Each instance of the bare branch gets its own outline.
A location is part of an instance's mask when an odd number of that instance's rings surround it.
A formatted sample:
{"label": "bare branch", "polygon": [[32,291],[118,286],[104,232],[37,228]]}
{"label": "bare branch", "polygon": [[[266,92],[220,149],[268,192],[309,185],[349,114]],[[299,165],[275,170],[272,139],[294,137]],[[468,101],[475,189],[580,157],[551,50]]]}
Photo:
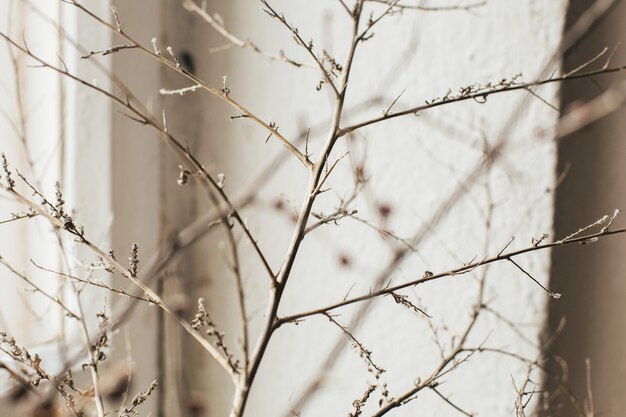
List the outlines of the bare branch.
{"label": "bare branch", "polygon": [[0,263],[3,265],[16,276],[24,281],[36,292],[42,294],[46,298],[52,302],[60,307],[65,312],[67,316],[73,319],[80,320],[80,316],[76,313],[75,313],[64,304],[61,299],[52,296],[42,289],[29,278],[25,275],[19,272],[10,265],[4,258],[0,256]]}
{"label": "bare branch", "polygon": [[278,54],[272,54],[264,51],[249,40],[242,40],[226,29],[223,23],[219,21],[208,13],[205,9],[199,6],[192,0],[182,0],[183,7],[187,10],[198,15],[200,17],[214,29],[230,42],[230,43],[219,48],[212,48],[212,52],[217,52],[234,47],[246,49],[259,54],[273,60],[284,62],[298,68],[308,66],[286,56],[282,51]]}
{"label": "bare branch", "polygon": [[[212,87],[180,66],[177,62],[169,60],[162,55],[140,44],[122,30],[121,27],[115,27],[110,24],[96,15],[80,3],[73,0],[67,0],[68,3],[76,7],[102,26],[117,34],[130,45],[132,45],[137,49],[188,79],[193,83],[200,85],[202,89],[208,92],[229,104],[246,117],[254,121],[265,129],[274,136],[300,160],[306,167],[310,168],[312,164],[290,141],[276,131],[267,123],[263,121],[229,96],[225,94],[219,89]],[[24,48],[20,46],[3,33],[0,34],[3,38],[25,53],[29,53]],[[58,69],[38,59],[41,64],[58,71]]]}
{"label": "bare branch", "polygon": [[527,276],[534,282],[549,295],[553,298],[557,299],[561,297],[560,293],[551,292],[545,287],[535,278],[517,263],[511,258],[506,259],[514,265]]}
{"label": "bare branch", "polygon": [[381,116],[361,122],[355,124],[341,129],[340,136],[357,130],[363,127],[402,116],[415,114],[425,110],[444,105],[471,100],[479,100],[484,101],[491,95],[524,89],[549,84],[584,78],[591,78],[596,76],[609,74],[617,72],[622,72],[626,70],[626,66],[621,66],[617,67],[600,69],[572,75],[556,77],[524,83],[504,85],[500,87],[489,84],[483,87],[479,87],[478,91],[467,90],[467,92],[463,92],[458,96],[438,98],[421,105],[404,110],[385,114]]}
{"label": "bare branch", "polygon": [[[90,59],[92,56],[97,55],[105,56],[111,54],[118,52],[122,50],[130,49],[134,49],[138,47],[135,45],[118,45],[107,49],[98,51],[92,51],[87,54],[82,56],[81,58],[84,59]],[[64,69],[67,71],[67,68]]]}
{"label": "bare branch", "polygon": [[[453,11],[458,10],[463,11],[467,11],[485,6],[487,4],[487,0],[478,2],[465,4],[461,4],[446,6],[426,6],[418,4],[414,5],[405,3],[398,3],[393,6],[399,9],[403,9],[423,11]],[[368,2],[384,4],[387,5],[392,2],[389,0],[367,0]]]}
{"label": "bare branch", "polygon": [[307,43],[302,38],[297,28],[288,23],[284,15],[277,13],[265,0],[261,0],[261,3],[267,8],[263,10],[271,17],[276,19],[284,25],[292,34],[297,43],[304,48],[314,61],[322,73],[324,80],[331,88],[336,96],[339,96],[339,92],[333,81],[332,76],[336,76],[335,72],[343,70],[340,66],[334,65],[329,69],[326,69],[324,62],[317,56],[313,50],[313,42],[311,41]]}
{"label": "bare branch", "polygon": [[31,208],[40,215],[45,217],[56,227],[60,229],[65,230],[79,238],[81,243],[103,259],[124,277],[134,284],[144,292],[146,297],[150,299],[154,305],[158,306],[183,327],[185,331],[198,341],[203,348],[212,356],[234,380],[236,375],[227,360],[222,356],[220,352],[186,321],[179,316],[174,309],[164,302],[158,294],[144,283],[136,278],[130,270],[123,266],[109,253],[100,248],[87,239],[84,234],[74,227],[70,228],[60,219],[50,214],[39,206],[20,194],[14,190],[7,190],[17,201]]}
{"label": "bare branch", "polygon": [[619,229],[595,233],[576,238],[534,246],[532,245],[523,249],[513,251],[467,264],[441,273],[432,274],[404,283],[389,287],[360,296],[347,299],[337,303],[305,312],[283,317],[278,319],[279,324],[287,323],[301,319],[309,316],[323,314],[344,306],[369,300],[379,296],[392,293],[396,291],[446,277],[456,276],[481,266],[504,260],[508,260],[514,257],[539,250],[547,249],[572,243],[579,243],[588,242],[589,240],[626,232],[626,228]]}

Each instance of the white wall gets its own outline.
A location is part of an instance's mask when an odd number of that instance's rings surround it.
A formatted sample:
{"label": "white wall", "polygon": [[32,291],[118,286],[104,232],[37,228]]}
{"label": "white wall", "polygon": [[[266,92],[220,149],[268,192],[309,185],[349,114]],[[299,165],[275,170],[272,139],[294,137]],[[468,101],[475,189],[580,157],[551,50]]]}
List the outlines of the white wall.
{"label": "white wall", "polygon": [[[427,230],[415,253],[407,257],[392,277],[393,284],[417,278],[427,271],[440,272],[500,251],[513,235],[517,236],[510,249],[529,246],[532,237],[551,232],[555,150],[549,140],[536,139],[537,130],[552,126],[558,113],[538,99],[527,100],[527,92],[491,96],[485,104],[473,102],[451,105],[364,129],[338,143],[334,156],[350,151],[328,182],[333,189],[320,197],[313,211],[329,213],[353,187],[353,164],[362,164],[370,183],[352,205],[360,217],[383,227],[377,209],[382,203],[392,209],[386,228],[405,239]],[[470,11],[427,12],[409,11],[389,17],[375,29],[376,35],[358,50],[346,102],[349,110],[374,97],[380,101],[345,116],[343,125],[379,114],[404,90],[394,109],[406,108],[474,83],[496,82],[522,72],[521,81],[537,78],[560,41],[565,1],[490,2]],[[283,134],[294,139],[303,127],[312,127],[309,148],[316,158],[325,137],[332,104],[326,91],[316,92],[319,75],[314,69],[299,69],[238,49],[212,54],[206,50],[224,42],[198,19],[182,11],[160,15],[158,8],[128,3],[119,8],[127,29],[147,45],[153,36],[178,51],[190,50],[200,77],[217,86],[226,74],[231,95],[265,120],[277,121]],[[111,131],[106,124],[104,131],[115,136],[113,147],[91,147],[79,142],[65,154],[75,158],[76,170],[67,170],[68,176],[102,170],[102,187],[112,187],[99,211],[83,213],[96,222],[109,222],[109,208],[116,210],[111,236],[102,228],[101,241],[110,241],[119,253],[126,253],[132,241],[139,241],[146,255],[187,216],[203,213],[208,207],[204,197],[182,198],[174,179],[177,161],[162,156],[155,135],[117,115]],[[347,339],[324,318],[312,317],[297,326],[286,325],[275,333],[252,391],[247,416],[288,414],[309,380],[316,374],[337,339],[346,342],[324,385],[301,411],[303,416],[346,415],[374,377]],[[448,347],[469,319],[478,288],[479,271],[402,292],[432,316],[432,323],[385,298],[376,302],[354,334],[373,354],[374,361],[388,371],[381,376],[392,396],[398,396],[435,368],[440,356],[430,325]],[[322,226],[305,239],[279,311],[284,316],[368,292],[393,255],[395,242],[354,220],[344,218],[339,225]],[[265,143],[266,133],[245,120],[230,121],[228,117],[237,113],[200,92],[190,96],[165,98],[169,129],[180,133],[212,173],[226,173],[226,191],[237,197],[278,154],[286,152],[274,138]],[[509,263],[489,267],[485,301],[522,330],[526,342],[493,314],[483,313],[469,343],[508,349],[532,358],[545,315],[546,294]],[[188,291],[191,306],[195,298],[202,295],[233,350],[238,352],[239,325],[224,236],[212,234],[181,261],[175,288]],[[294,227],[289,215],[299,209],[307,182],[307,172],[291,157],[258,191],[258,202],[242,211],[274,269],[278,271]],[[447,377],[439,390],[467,410],[484,415],[513,415],[514,389],[511,379],[521,383],[527,367],[499,355],[475,355]],[[277,1],[272,2],[302,33],[342,62],[348,45],[349,19],[336,2]],[[289,56],[311,63],[286,30],[259,10],[258,2],[237,1],[210,2],[211,12],[218,12],[231,30],[274,54],[283,48]],[[208,366],[194,342],[175,334],[171,353],[181,353],[181,386],[165,385],[165,389],[196,392],[206,401],[209,416],[226,416],[232,390],[219,369]],[[181,80],[161,73],[145,63],[120,55],[113,67],[158,114],[157,89],[182,87]],[[253,337],[259,335],[269,283],[249,245],[240,238],[241,260]],[[135,392],[160,371],[154,334],[154,310],[141,311],[131,336],[140,377]],[[483,159],[485,143],[496,144],[512,117],[517,123],[505,137],[507,146],[492,168],[472,183],[439,222],[430,220]],[[429,391],[391,415],[455,415],[459,413]],[[537,253],[518,260],[539,281],[547,283],[549,253]],[[91,166],[82,154],[99,150],[113,165]],[[110,121],[111,112],[78,94],[75,111],[92,105]],[[557,105],[557,86],[537,89],[542,98]],[[338,310],[337,320],[347,326],[356,307]],[[70,133],[77,139],[93,134],[88,122]],[[76,195],[91,192],[80,179],[72,185]],[[86,39],[91,47],[106,46],[106,38]],[[378,391],[368,405],[365,415],[375,412]],[[351,259],[348,268],[339,265],[341,254]],[[283,201],[284,211],[273,208],[276,201]],[[175,383],[180,375],[168,375]]]}
{"label": "white wall", "polygon": [[[363,162],[370,181],[366,192],[352,204],[362,218],[381,224],[374,206],[382,202],[393,207],[388,227],[405,239],[424,229],[431,229],[415,254],[407,258],[393,276],[393,284],[419,277],[426,270],[441,272],[475,258],[497,254],[515,234],[511,249],[529,246],[532,237],[551,232],[555,150],[549,140],[537,140],[536,132],[555,123],[557,111],[522,92],[490,97],[485,105],[471,102],[446,106],[358,131],[350,145],[350,158]],[[493,82],[522,73],[520,81],[538,78],[560,40],[566,2],[491,2],[470,12],[406,12],[389,18],[375,30],[376,36],[358,50],[348,95],[348,109],[372,97],[383,97],[383,101],[344,119],[344,125],[381,113],[401,91],[405,92],[394,108],[405,108],[471,84]],[[329,121],[331,108],[327,93],[314,91],[320,75],[313,70],[293,68],[238,49],[214,55],[202,52],[223,42],[198,20],[188,20],[198,73],[216,86],[226,73],[231,94],[264,119],[277,121],[284,136],[295,138],[300,127]],[[346,219],[338,226],[327,225],[305,239],[279,313],[290,314],[342,300],[346,296],[367,293],[392,256],[389,242],[357,222]],[[247,415],[279,415],[289,410],[312,375],[316,374],[336,339],[345,337],[324,318],[315,317],[297,326],[285,326],[276,333],[252,391]],[[237,114],[207,97],[187,115],[195,133],[192,143],[214,173],[226,172],[226,190],[235,195],[283,149],[273,138],[265,145],[265,133],[245,120],[232,122],[225,116]],[[395,397],[433,369],[440,355],[427,321],[384,299],[378,302],[355,334],[373,353],[374,359],[388,371],[381,377]],[[440,389],[466,410],[484,415],[504,415],[513,413],[514,389],[511,378],[521,384],[527,368],[516,361],[486,354],[475,357],[446,378]],[[293,159],[278,170],[268,184],[259,189],[259,204],[242,212],[276,270],[282,261],[293,227],[288,215],[271,209],[274,202],[281,199],[290,213],[299,211],[307,179],[305,170]],[[511,264],[489,267],[485,300],[504,317],[518,324],[531,343],[536,343],[545,315],[546,294]],[[444,344],[466,324],[476,297],[478,273],[421,286],[404,292],[431,315]],[[227,252],[220,236],[196,249],[197,294],[210,300],[209,307],[236,347],[239,333],[232,280],[224,261]],[[346,339],[345,348],[325,384],[302,412],[303,416],[347,414],[373,377]],[[282,11],[306,39],[312,38],[341,61],[348,45],[349,21],[336,2],[273,2],[274,7]],[[257,3],[228,1],[209,5],[211,13],[218,12],[233,32],[249,38],[271,53],[283,49],[290,55],[307,61],[284,28],[257,9]],[[481,161],[484,141],[496,144],[510,118],[516,119],[514,130],[506,133],[506,150],[487,174],[481,176],[438,224],[428,224],[442,203]],[[506,348],[533,358],[537,351],[493,315],[485,312],[470,339],[473,343]],[[254,330],[259,331],[266,299],[267,280],[248,245],[242,242],[247,299]],[[217,368],[204,386],[205,371],[195,371],[195,387],[211,391],[210,416],[226,415],[231,391]],[[351,165],[347,157],[329,182],[334,189],[319,199],[314,210],[328,213],[352,187]],[[459,413],[428,391],[392,415],[454,415]],[[550,255],[546,252],[523,257],[517,260],[540,281],[547,284]],[[327,131],[311,132],[310,150],[317,156]],[[558,106],[556,85],[537,89],[542,98]],[[354,308],[338,309],[338,320],[348,325]],[[484,226],[490,195],[494,206],[489,234]],[[349,269],[339,267],[338,255],[347,254],[353,263]],[[337,146],[336,155],[347,149],[345,138]],[[379,394],[365,412],[373,412]],[[173,98],[170,103],[184,103],[184,99]]]}
{"label": "white wall", "polygon": [[[33,60],[18,54],[26,127],[24,134],[35,169],[31,170],[20,139],[21,129],[14,70],[7,45],[1,42],[0,65],[2,72],[2,107],[0,151],[6,153],[12,169],[18,169],[54,202],[54,182],[61,181],[67,208],[94,243],[107,250],[115,247],[119,254],[128,252],[133,241],[141,242],[145,257],[156,250],[161,229],[157,226],[159,212],[158,199],[159,188],[154,179],[158,174],[141,178],[144,184],[139,186],[132,180],[138,177],[133,169],[148,174],[158,171],[158,142],[148,135],[144,141],[123,116],[117,114],[108,98],[49,69],[39,67]],[[105,90],[115,91],[108,74],[115,70],[118,76],[133,85],[123,61],[106,57],[96,57],[90,60],[81,59],[85,51],[105,49],[111,44],[112,34],[71,5],[53,0],[38,3],[15,0],[0,4],[0,29],[18,42],[25,41],[34,54]],[[0,330],[16,338],[18,344],[42,355],[44,367],[48,372],[58,372],[84,350],[83,336],[75,321],[67,319],[57,306],[39,294],[32,294],[31,288],[0,265]],[[74,311],[79,312],[69,281],[50,273],[40,271],[30,263],[29,258],[45,267],[111,285],[110,273],[89,271],[88,265],[96,259],[92,252],[67,235],[64,240],[66,259],[61,256],[56,233],[44,218],[1,225],[0,255],[19,271],[24,272],[53,297],[58,297]],[[158,320],[151,307],[148,316],[142,308],[113,339],[117,345],[100,371],[104,387],[117,377],[113,370],[127,365],[126,346],[134,346],[145,351],[133,359],[131,390],[140,391],[158,376],[154,324]],[[92,339],[98,330],[98,312],[112,316],[112,309],[119,306],[120,297],[111,297],[108,291],[88,286],[79,286],[83,312]],[[25,209],[4,196],[0,201],[0,221]],[[84,1],[85,7],[107,20],[111,18],[110,2]],[[128,163],[129,143],[148,157],[132,164]],[[153,26],[143,25],[143,29],[152,34],[160,21],[153,17]],[[140,226],[134,214],[138,210],[153,214],[143,216]],[[7,373],[1,372],[0,389],[5,392]],[[141,199],[129,198],[138,188],[144,188]],[[20,184],[20,190],[29,196],[31,192]],[[150,194],[146,182],[156,185]],[[158,402],[143,406],[147,412]],[[153,65],[152,72],[157,79],[159,72]],[[127,283],[113,282],[117,289]],[[146,72],[142,72],[142,80],[147,81]],[[127,141],[125,137],[135,137],[136,141]],[[127,14],[129,25],[136,26]],[[135,93],[141,96],[143,92],[136,88]]]}
{"label": "white wall", "polygon": [[[16,180],[16,169],[31,180],[33,185],[45,191],[47,196],[54,196],[54,184],[60,177],[61,129],[60,80],[57,74],[35,67],[36,63],[17,53],[11,53],[4,41],[0,53],[0,67],[2,71],[0,107],[2,113],[0,117],[0,153],[5,153]],[[30,287],[4,267],[0,265],[0,276],[4,287],[0,299],[0,326],[23,343],[40,348],[59,332],[64,313],[50,304],[39,293],[31,296],[37,301],[31,305],[30,296],[23,290]],[[0,230],[0,255],[15,269],[25,274],[45,290],[55,295],[63,285],[59,281],[40,271],[29,262],[30,257],[46,267],[57,268],[60,262],[59,253],[56,249],[56,237],[47,222],[42,219],[22,220],[3,224]],[[53,27],[21,2],[3,2],[0,6],[1,15],[0,30],[19,39],[26,39],[32,51],[54,62],[57,58],[55,52],[58,48],[58,38]],[[14,214],[24,214],[26,209],[4,197],[0,199],[0,221],[9,220]],[[54,4],[48,2],[39,6],[39,10],[53,19],[59,14]],[[13,59],[17,60],[20,73],[15,73]],[[29,195],[30,191],[21,184],[20,189]],[[43,324],[38,332],[33,332],[32,328]]]}

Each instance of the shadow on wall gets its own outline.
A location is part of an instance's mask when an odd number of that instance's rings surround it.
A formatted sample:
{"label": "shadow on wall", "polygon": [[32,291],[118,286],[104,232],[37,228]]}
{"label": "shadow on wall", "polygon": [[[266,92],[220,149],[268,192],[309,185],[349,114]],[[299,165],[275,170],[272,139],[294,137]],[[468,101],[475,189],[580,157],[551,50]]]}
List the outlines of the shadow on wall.
{"label": "shadow on wall", "polygon": [[[626,376],[626,302],[626,262],[623,255],[626,251],[626,240],[623,235],[617,235],[585,247],[565,247],[552,252],[551,289],[563,293],[562,299],[550,302],[549,310],[548,337],[554,333],[562,319],[566,320],[565,326],[551,348],[551,354],[563,359],[557,372],[567,374],[567,384],[579,401],[578,407],[571,405],[564,394],[560,395],[547,414],[551,415],[577,416],[593,403],[593,415],[609,417],[621,415],[626,407],[624,384]],[[607,214],[611,215],[616,207],[626,212],[626,144],[623,137],[626,133],[626,111],[622,108],[610,116],[563,140],[558,147],[558,174],[567,173],[556,192],[555,221],[555,239],[561,238]],[[577,67],[597,55],[605,47],[609,48],[606,54],[587,69],[601,68],[617,43],[626,38],[626,5],[622,1],[590,34],[564,57],[564,73]],[[563,109],[567,110],[576,106],[576,100],[589,100],[625,76],[618,75],[570,82],[562,86]],[[588,0],[571,0],[565,30],[571,25],[589,4]],[[626,61],[626,51],[623,45],[612,58],[611,66],[623,65]],[[589,380],[585,362],[589,358],[592,395],[591,402],[587,389]],[[616,227],[622,227],[626,221],[623,213],[616,221]],[[548,389],[556,388],[555,381],[548,381]]]}

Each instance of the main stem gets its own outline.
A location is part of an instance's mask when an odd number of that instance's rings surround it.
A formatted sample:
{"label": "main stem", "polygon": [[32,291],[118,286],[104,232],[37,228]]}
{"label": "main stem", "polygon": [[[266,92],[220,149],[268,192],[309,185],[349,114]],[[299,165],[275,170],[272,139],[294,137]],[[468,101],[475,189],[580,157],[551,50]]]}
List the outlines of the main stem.
{"label": "main stem", "polygon": [[330,129],[318,162],[314,164],[311,170],[307,191],[289,247],[286,254],[284,263],[271,289],[266,312],[264,327],[252,354],[250,366],[247,377],[241,377],[238,382],[234,398],[230,417],[243,417],[250,390],[273,333],[278,327],[277,313],[284,290],[293,268],[299,249],[304,237],[307,224],[314,203],[319,191],[320,182],[329,158],[335,144],[341,133],[340,124],[343,111],[349,78],[356,47],[359,42],[358,28],[364,0],[360,0],[356,3],[353,13],[353,33],[352,40],[345,64],[340,86],[340,93],[336,101]]}

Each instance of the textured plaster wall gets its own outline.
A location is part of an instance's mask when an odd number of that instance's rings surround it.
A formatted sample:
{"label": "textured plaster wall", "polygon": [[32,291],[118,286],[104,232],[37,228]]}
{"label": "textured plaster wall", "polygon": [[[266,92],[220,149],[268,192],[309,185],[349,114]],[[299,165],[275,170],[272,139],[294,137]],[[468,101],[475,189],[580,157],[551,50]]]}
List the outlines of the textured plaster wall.
{"label": "textured plaster wall", "polygon": [[[369,181],[366,191],[351,204],[361,217],[406,239],[422,232],[425,236],[392,277],[393,284],[420,277],[426,270],[440,272],[481,256],[497,254],[515,234],[511,249],[529,246],[532,237],[551,232],[555,150],[549,140],[537,138],[537,130],[551,127],[558,113],[540,101],[520,92],[490,97],[485,105],[473,102],[451,105],[362,130],[339,143],[334,156],[350,151],[329,181],[333,189],[320,198],[314,211],[328,213],[352,190],[354,165],[361,165]],[[345,124],[380,114],[404,90],[394,109],[411,106],[475,83],[497,82],[521,73],[520,81],[537,78],[561,38],[565,1],[491,1],[470,12],[407,12],[388,18],[357,54],[348,96]],[[326,93],[314,90],[320,78],[316,70],[295,68],[235,48],[215,55],[205,51],[224,42],[191,14],[160,14],[158,8],[119,6],[128,28],[146,44],[156,35],[177,51],[192,50],[197,74],[217,86],[225,74],[231,94],[260,116],[277,122],[284,135],[294,138],[302,127],[311,127],[310,150],[316,156],[323,143],[332,105]],[[190,146],[213,173],[226,173],[226,190],[235,196],[252,187],[259,193],[256,205],[242,211],[275,270],[279,268],[293,229],[290,213],[299,209],[308,178],[298,161],[290,160],[277,169],[269,182],[256,190],[252,179],[285,150],[272,138],[265,144],[266,133],[244,120],[228,121],[233,112],[209,96],[165,99],[171,130],[184,131]],[[434,369],[440,357],[431,326],[439,329],[437,336],[446,349],[467,322],[474,303],[481,271],[405,291],[407,296],[432,316],[432,322],[399,306],[388,298],[377,301],[355,334],[373,353],[374,361],[387,370],[380,381],[387,384],[391,396],[398,395]],[[343,335],[323,317],[279,329],[271,344],[254,385],[247,416],[273,416],[288,413],[312,375],[318,372],[335,340],[345,340],[345,348],[328,374],[328,380],[305,407],[298,410],[302,416],[346,415],[374,377]],[[306,237],[279,312],[284,315],[339,301],[346,296],[367,293],[394,254],[393,241],[358,222],[346,218],[339,226],[327,225]],[[112,176],[113,200],[107,202],[120,214],[109,237],[119,253],[127,253],[127,243],[139,239],[146,254],[155,248],[169,210],[202,213],[208,205],[200,198],[192,204],[167,200],[167,210],[159,210],[165,192],[152,187],[162,168],[160,150],[143,130],[115,115],[112,157],[117,161]],[[489,267],[485,300],[504,317],[520,325],[523,339],[493,315],[484,313],[469,343],[501,347],[532,357],[536,352],[533,347],[545,318],[546,294],[509,264]],[[522,381],[527,369],[518,362],[487,354],[476,356],[449,375],[439,389],[467,410],[484,415],[512,415],[514,392],[511,380]],[[196,278],[189,285],[190,292],[206,298],[211,311],[236,350],[239,327],[224,242],[215,234],[196,247],[193,258],[186,265]],[[342,61],[348,44],[349,22],[335,1],[276,1],[271,4],[285,13],[304,35]],[[274,53],[281,49],[300,60],[308,60],[286,31],[260,11],[256,1],[209,1],[210,11],[219,13],[232,31]],[[186,385],[210,397],[208,415],[224,416],[229,406],[230,386],[219,369],[203,370],[204,355],[192,343],[183,347]],[[248,245],[242,240],[242,268],[253,337],[259,333],[268,282]],[[121,59],[113,65],[130,85],[147,87],[139,94],[154,105],[158,80],[175,83],[154,71],[137,72],[138,63]],[[154,369],[156,351],[151,345],[154,322],[141,312],[136,322],[146,333],[132,332],[133,342],[143,353],[135,358],[142,382],[153,377],[141,372]],[[429,391],[391,415],[453,416],[459,413]],[[443,204],[481,163],[485,146],[504,139],[507,145],[495,164],[467,185],[449,208]],[[539,253],[518,259],[540,282],[547,283],[549,253]],[[536,91],[548,102],[556,102],[557,87],[548,85]],[[356,309],[340,309],[337,319],[346,325]],[[378,215],[381,204],[392,210],[386,224]],[[378,392],[364,414],[372,413],[379,398]],[[161,22],[162,34],[146,22]],[[512,117],[515,128],[502,134]],[[349,260],[349,268],[340,264],[342,255]],[[275,210],[277,200],[285,209]]]}
{"label": "textured plaster wall", "polygon": [[[110,100],[21,56],[21,83],[30,156],[35,165],[35,172],[31,171],[20,140],[19,121],[15,76],[7,46],[0,48],[1,89],[0,104],[4,117],[0,117],[0,152],[6,153],[12,168],[20,170],[46,195],[54,195],[54,183],[60,180],[67,205],[94,242],[104,248],[114,248],[117,253],[127,253],[133,241],[140,242],[146,254],[156,250],[161,232],[159,221],[159,143],[157,137],[116,112]],[[121,55],[99,60],[99,68],[81,58],[85,50],[77,50],[76,43],[88,50],[111,44],[111,34],[73,7],[55,0],[29,5],[22,1],[0,2],[0,30],[20,41],[24,39],[32,52],[55,64],[60,56],[70,72],[106,90],[113,88],[106,74],[112,71],[141,97],[155,96],[153,86],[159,84],[160,70],[154,65],[145,65],[147,60],[129,60]],[[22,345],[41,355],[47,372],[60,372],[65,360],[84,349],[82,335],[74,323],[60,327],[65,315],[39,294],[23,291],[26,285],[2,266],[0,270],[0,331],[6,331]],[[56,236],[46,219],[35,219],[5,224],[0,231],[0,255],[53,296],[61,290],[59,277],[40,271],[30,263],[29,258],[52,270],[63,270]],[[127,363],[127,346],[131,345],[143,353],[133,356],[133,383],[138,387],[147,387],[158,375],[156,324],[158,316],[152,307],[140,306],[123,331],[119,331],[102,374],[115,376],[108,364]],[[147,3],[134,2],[135,9],[130,11],[124,6],[117,7],[124,15],[130,32],[146,43],[159,29],[158,8],[149,13]],[[118,302],[102,292],[86,287],[81,290],[82,310],[93,336],[98,324],[97,315]],[[93,258],[93,253],[69,237],[64,242],[71,274],[80,275],[85,272],[83,266]],[[109,19],[111,2],[88,0],[81,3],[98,15]],[[25,208],[2,198],[0,202],[0,221],[8,219],[11,213],[22,213]],[[26,413],[12,402],[2,400],[0,404],[0,416]],[[77,312],[73,291],[66,289],[64,303]],[[110,275],[91,271],[89,277],[95,281],[110,282]],[[7,372],[0,372],[0,391],[7,390]],[[144,413],[155,412],[157,401],[146,405]],[[62,349],[58,340],[61,330],[66,344]],[[61,27],[65,36],[62,41],[55,25]],[[136,65],[144,65],[141,72],[136,71]],[[107,404],[108,408],[116,408],[119,404]],[[113,282],[115,287],[126,283]],[[22,188],[26,196],[31,192]]]}
{"label": "textured plaster wall", "polygon": [[[329,181],[332,190],[319,199],[314,211],[328,213],[352,190],[354,166],[362,165],[369,182],[364,194],[352,203],[359,216],[406,239],[424,232],[415,252],[404,260],[392,277],[393,284],[420,277],[425,271],[443,271],[483,256],[497,254],[514,235],[510,249],[528,246],[533,238],[552,231],[555,148],[548,138],[538,138],[537,131],[551,128],[559,113],[524,91],[491,97],[483,104],[472,102],[450,105],[362,130],[339,143],[333,156],[349,152]],[[375,30],[376,35],[357,51],[343,125],[379,114],[404,90],[394,109],[406,108],[473,84],[496,83],[520,73],[519,80],[529,81],[539,77],[561,38],[566,1],[491,1],[470,12],[407,12],[390,17]],[[501,264],[470,274],[410,289],[404,293],[433,317],[432,322],[401,307],[388,298],[377,301],[354,334],[373,352],[374,361],[387,370],[382,377],[392,396],[399,395],[435,368],[440,354],[430,325],[439,329],[437,336],[446,350],[469,319],[482,271],[487,273],[486,299],[491,307],[521,328],[522,338],[494,315],[484,312],[468,344],[505,348],[532,358],[545,315],[546,294],[511,264]],[[194,54],[197,73],[217,85],[225,74],[231,94],[264,119],[276,121],[284,135],[294,138],[301,127],[311,127],[309,150],[317,156],[326,134],[325,129],[332,109],[328,94],[314,90],[320,77],[315,70],[299,69],[235,49],[217,54]],[[390,240],[360,223],[349,219],[321,228],[305,239],[280,308],[280,315],[294,313],[342,300],[347,295],[366,294],[394,254]],[[346,338],[324,318],[316,317],[294,326],[283,326],[273,338],[251,394],[247,415],[270,416],[287,414],[311,377],[319,371],[336,339]],[[215,173],[226,173],[226,191],[239,195],[283,148],[272,138],[265,144],[266,133],[244,120],[229,121],[225,116],[234,113],[211,98],[197,100],[185,119],[192,147]],[[467,410],[482,415],[513,415],[514,393],[513,381],[522,382],[527,367],[503,356],[485,354],[474,357],[445,378],[439,390]],[[292,159],[277,169],[269,182],[258,189],[258,203],[242,212],[276,270],[280,265],[294,227],[289,215],[299,210],[307,182],[306,171]],[[217,235],[196,248],[195,271],[208,271],[195,281],[196,294],[205,297],[233,346],[237,346],[239,327],[224,243]],[[303,416],[346,415],[374,377],[347,339],[344,348],[322,387],[301,411]],[[336,2],[273,1],[272,5],[283,12],[301,34],[342,61],[348,44],[349,21]],[[219,13],[230,29],[274,53],[280,49],[302,61],[307,59],[283,27],[260,11],[257,3],[242,1],[211,2],[209,11]],[[244,241],[241,258],[253,335],[259,334],[268,282],[248,245]],[[218,368],[208,376],[195,363],[187,369],[196,390],[212,390],[209,416],[226,414],[231,392]],[[459,413],[429,391],[391,415],[453,416]],[[224,43],[195,17],[183,17],[189,35],[177,47],[209,48]],[[518,262],[544,285],[549,275],[549,252],[519,257]],[[480,166],[486,145],[492,146],[502,140],[507,144],[492,166],[467,184],[466,179]],[[548,102],[558,104],[557,86],[545,86],[535,91]],[[339,309],[338,321],[348,324],[356,308]],[[386,224],[378,215],[381,204],[392,209]],[[372,413],[380,396],[376,394],[365,414]],[[455,194],[462,194],[448,207],[443,203]],[[348,268],[339,263],[341,255],[351,260]],[[202,355],[192,346],[187,346],[188,355]],[[286,207],[281,212],[273,208],[278,200]],[[560,70],[558,64],[550,66],[549,72]],[[165,102],[176,107],[177,97]]]}
{"label": "textured plaster wall", "polygon": [[[13,168],[31,177],[40,179],[36,184],[51,190],[60,171],[60,155],[57,137],[50,138],[49,133],[60,131],[59,78],[51,72],[36,71],[32,66],[33,62],[18,58],[22,70],[16,79],[9,49],[4,45],[0,52],[1,81],[0,106],[2,113],[0,120],[0,152],[5,154]],[[36,219],[30,222],[17,222],[5,224],[0,233],[0,255],[16,269],[23,271],[48,291],[55,291],[56,285],[49,280],[28,261],[29,255],[54,268],[58,261],[58,253],[52,249],[55,237],[44,220]],[[51,318],[46,328],[36,334],[30,330],[46,310],[41,295],[35,295],[35,305],[30,306],[26,297],[15,296],[22,293],[23,283],[2,265],[0,271],[3,293],[0,297],[0,325],[25,344],[40,345],[54,336],[60,327],[62,315]],[[0,6],[0,30],[17,37],[22,36],[28,39],[31,49],[46,59],[56,59],[55,51],[59,45],[53,27],[22,4],[3,2]],[[24,208],[3,197],[0,201],[0,212],[3,220],[9,219],[12,213],[22,213]],[[43,13],[53,17],[59,14],[53,4],[40,5]],[[24,130],[21,125],[18,97],[18,84],[22,105],[25,113]],[[28,139],[29,146],[26,152],[22,145],[21,135]],[[25,63],[32,65],[24,69]],[[29,161],[33,163],[34,171]]]}
{"label": "textured plaster wall", "polygon": [[[0,50],[0,106],[2,114],[0,118],[0,152],[5,154],[11,165],[11,169],[16,169],[32,178],[38,178],[37,185],[52,190],[61,170],[58,137],[51,138],[49,133],[60,131],[59,77],[51,72],[42,73],[40,68],[23,68],[26,61],[20,58],[22,68],[19,79],[15,76],[10,51],[4,44]],[[48,342],[58,335],[64,313],[58,312],[51,313],[45,298],[39,294],[25,293],[25,284],[2,264],[0,268],[0,331],[7,332],[22,344],[26,345],[46,359],[58,359],[58,350]],[[52,293],[57,290],[58,284],[50,279],[49,275],[38,270],[28,261],[30,257],[51,268],[57,268],[59,260],[58,253],[55,249],[55,237],[45,220],[35,218],[28,222],[20,221],[3,224],[0,230],[0,254],[12,267],[28,276],[41,288]],[[16,2],[0,2],[0,30],[18,37],[22,36],[28,39],[31,50],[48,59],[55,59],[58,42],[53,28],[29,9]],[[11,201],[3,196],[0,200],[0,221],[11,219],[11,213],[24,213],[24,207]],[[15,415],[15,406],[0,400],[0,415]],[[10,378],[4,370],[0,374],[0,394],[6,394]],[[53,17],[58,15],[57,7],[47,2],[39,6],[44,13]],[[23,107],[27,115],[23,129],[19,118],[20,113],[17,98],[18,84]],[[25,152],[20,140],[21,134],[29,140],[28,152]],[[0,360],[5,362],[8,356],[2,353]],[[34,169],[30,168],[29,158],[34,163]]]}

